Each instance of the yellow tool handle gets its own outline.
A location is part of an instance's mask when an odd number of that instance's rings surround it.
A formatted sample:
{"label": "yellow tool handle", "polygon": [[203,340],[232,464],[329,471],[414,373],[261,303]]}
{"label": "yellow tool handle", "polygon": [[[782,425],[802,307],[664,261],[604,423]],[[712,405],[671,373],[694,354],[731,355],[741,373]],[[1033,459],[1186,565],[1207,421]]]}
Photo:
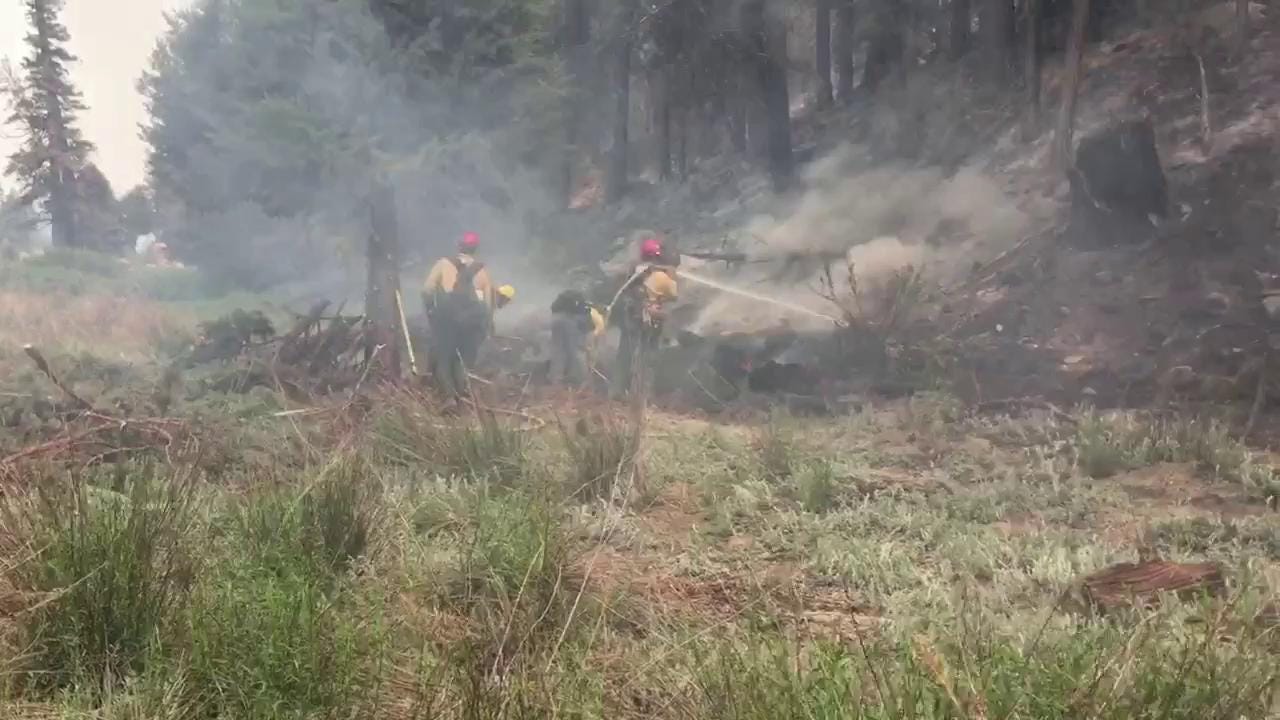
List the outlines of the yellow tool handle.
{"label": "yellow tool handle", "polygon": [[401,291],[397,288],[395,291],[395,299],[400,323],[410,364],[411,373],[416,376],[418,372],[415,355],[407,322],[404,310]]}

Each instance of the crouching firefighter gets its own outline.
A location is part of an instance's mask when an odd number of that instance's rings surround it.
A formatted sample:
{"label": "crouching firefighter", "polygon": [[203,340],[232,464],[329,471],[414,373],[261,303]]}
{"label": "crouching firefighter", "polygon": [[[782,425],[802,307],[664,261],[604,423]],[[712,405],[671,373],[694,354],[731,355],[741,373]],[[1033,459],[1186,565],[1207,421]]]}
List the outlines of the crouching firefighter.
{"label": "crouching firefighter", "polygon": [[666,254],[662,240],[655,236],[642,241],[640,248],[640,261],[618,292],[607,314],[620,327],[620,339],[617,357],[610,380],[614,396],[636,391],[643,388],[660,339],[668,308],[678,297],[675,263]]}
{"label": "crouching firefighter", "polygon": [[430,326],[429,367],[439,388],[448,400],[455,401],[468,389],[467,370],[474,365],[480,348],[492,328],[495,294],[486,267],[474,256],[479,247],[479,235],[467,231],[458,243],[457,254],[439,259],[430,271],[424,284],[423,297]]}
{"label": "crouching firefighter", "polygon": [[589,304],[583,294],[576,290],[565,290],[552,302],[551,342],[549,372],[549,381],[579,388],[585,383],[592,364],[591,351],[598,339],[605,332],[605,320],[601,311]]}

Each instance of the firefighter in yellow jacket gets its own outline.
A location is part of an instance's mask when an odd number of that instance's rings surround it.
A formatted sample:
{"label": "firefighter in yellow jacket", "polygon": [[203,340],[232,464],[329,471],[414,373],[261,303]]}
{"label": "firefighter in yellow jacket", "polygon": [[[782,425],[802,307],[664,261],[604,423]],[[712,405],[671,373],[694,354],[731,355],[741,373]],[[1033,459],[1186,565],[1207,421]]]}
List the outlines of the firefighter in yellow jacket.
{"label": "firefighter in yellow jacket", "polygon": [[498,298],[484,263],[475,258],[480,242],[478,234],[469,231],[460,238],[457,254],[439,259],[431,269],[424,283],[423,297],[431,329],[429,352],[429,365],[438,385],[448,398],[455,399],[467,388],[467,369],[474,365],[481,345],[493,328],[493,311],[498,305]]}
{"label": "firefighter in yellow jacket", "polygon": [[642,241],[640,248],[640,262],[618,293],[611,312],[620,328],[620,343],[611,381],[614,394],[638,390],[644,381],[660,339],[668,308],[678,297],[678,286],[674,264],[667,256],[662,240],[655,236]]}
{"label": "firefighter in yellow jacket", "polygon": [[599,309],[588,303],[584,294],[576,290],[568,290],[561,293],[552,303],[551,344],[548,376],[552,383],[562,382],[570,387],[579,387],[588,380],[588,374],[594,365],[594,350],[599,338],[605,333],[606,325],[604,316]]}

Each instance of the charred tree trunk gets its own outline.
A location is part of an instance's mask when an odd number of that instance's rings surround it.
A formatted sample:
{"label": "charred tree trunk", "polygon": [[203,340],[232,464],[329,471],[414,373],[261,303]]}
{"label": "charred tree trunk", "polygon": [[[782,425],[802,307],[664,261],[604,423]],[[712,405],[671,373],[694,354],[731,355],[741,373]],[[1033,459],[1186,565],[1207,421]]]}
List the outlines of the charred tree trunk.
{"label": "charred tree trunk", "polygon": [[854,84],[854,41],[855,7],[852,0],[841,0],[836,8],[835,35],[832,45],[835,57],[834,63],[837,80],[837,96],[841,102],[847,103],[851,100]]}
{"label": "charred tree trunk", "polygon": [[874,93],[901,62],[905,55],[903,44],[906,16],[899,0],[882,0],[878,8],[877,28],[869,42],[862,84],[863,89],[870,93]]}
{"label": "charred tree trunk", "polygon": [[748,46],[754,54],[755,72],[760,95],[763,101],[765,128],[765,140],[770,174],[776,189],[781,190],[789,185],[793,171],[792,140],[788,83],[785,61],[787,56],[785,27],[772,13],[764,0],[753,0],[745,9],[743,26],[747,33]]}
{"label": "charred tree trunk", "polygon": [[1249,27],[1250,23],[1249,10],[1250,0],[1236,0],[1235,4],[1236,26],[1236,46],[1237,56],[1243,60],[1248,48],[1249,38]]}
{"label": "charred tree trunk", "polygon": [[1083,57],[1090,10],[1090,0],[1074,0],[1072,22],[1065,62],[1066,73],[1062,87],[1061,101],[1054,138],[1055,148],[1054,158],[1058,168],[1065,171],[1072,166],[1072,154],[1074,125],[1078,92],[1083,66]]}
{"label": "charred tree trunk", "polygon": [[[747,154],[749,150],[748,140],[749,112],[749,100],[743,94],[740,87],[736,87],[726,102],[728,110],[727,117],[729,140],[733,149],[740,154]],[[735,84],[740,86],[740,81],[735,81]]]}
{"label": "charred tree trunk", "polygon": [[1013,18],[1012,0],[983,0],[979,23],[985,76],[993,83],[1002,83],[1008,79],[1012,46],[1010,28]]}
{"label": "charred tree trunk", "polygon": [[675,158],[676,174],[682,182],[688,178],[688,165],[689,147],[691,132],[692,118],[696,117],[698,105],[696,101],[697,77],[696,68],[691,67],[686,75],[680,80],[680,89],[672,112],[678,139],[675,148]]}
{"label": "charred tree trunk", "polygon": [[613,51],[611,84],[614,102],[612,144],[609,154],[606,182],[606,200],[611,203],[619,201],[625,196],[628,185],[628,164],[631,66],[632,44],[632,23],[634,8],[634,0],[620,0],[611,40],[616,44]]}
{"label": "charred tree trunk", "polygon": [[561,196],[564,207],[571,205],[574,189],[574,169],[577,161],[578,151],[577,145],[581,122],[581,93],[586,73],[586,50],[589,39],[590,27],[585,0],[563,0],[562,10],[563,32],[562,57],[570,87],[566,94],[564,111],[565,133],[561,173]]}
{"label": "charred tree trunk", "polygon": [[919,20],[915,4],[910,2],[902,2],[898,11],[897,28],[898,26],[900,56],[897,62],[900,69],[901,79],[905,82],[908,73],[915,63],[916,58],[915,37],[916,24]]}
{"label": "charred tree trunk", "polygon": [[950,55],[953,60],[958,60],[968,53],[971,43],[972,10],[970,0],[952,0],[951,5],[950,31],[949,46]]}
{"label": "charred tree trunk", "polygon": [[690,134],[690,119],[694,114],[687,103],[681,103],[675,111],[676,119],[675,125],[678,139],[675,146],[675,171],[678,178],[682,181],[686,180],[688,176],[688,165]]}
{"label": "charred tree trunk", "polygon": [[399,242],[394,190],[380,181],[373,190],[370,199],[371,230],[367,248],[367,264],[368,272],[365,303],[365,315],[370,328],[369,343],[366,347],[366,361],[376,363],[372,372],[385,379],[398,379],[401,374],[401,334],[399,327],[399,315],[396,303],[399,289]]}
{"label": "charred tree trunk", "polygon": [[1024,67],[1027,101],[1026,118],[1024,128],[1024,137],[1029,140],[1038,133],[1041,122],[1042,67],[1043,61],[1041,42],[1041,9],[1042,0],[1024,0],[1025,24]]}
{"label": "charred tree trunk", "polygon": [[669,180],[671,167],[671,78],[666,66],[654,69],[650,75],[650,87],[655,143],[655,162],[659,180],[664,181]]}
{"label": "charred tree trunk", "polygon": [[817,89],[817,102],[820,107],[827,107],[833,104],[834,99],[832,82],[831,63],[832,38],[831,34],[832,0],[818,0],[815,15],[815,70],[818,82]]}

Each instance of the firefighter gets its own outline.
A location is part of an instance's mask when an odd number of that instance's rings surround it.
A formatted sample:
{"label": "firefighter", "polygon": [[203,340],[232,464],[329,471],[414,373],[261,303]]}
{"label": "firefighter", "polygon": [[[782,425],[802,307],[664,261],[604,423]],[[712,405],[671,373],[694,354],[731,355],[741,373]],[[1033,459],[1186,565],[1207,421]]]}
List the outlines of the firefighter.
{"label": "firefighter", "polygon": [[605,330],[605,320],[600,310],[588,303],[582,292],[575,290],[565,290],[552,302],[551,344],[549,370],[549,380],[553,383],[560,382],[573,387],[580,387],[587,379],[587,374],[593,363],[595,343]]}
{"label": "firefighter", "polygon": [[[498,306],[499,294],[494,291],[487,269],[475,256],[481,242],[477,233],[465,232],[459,241],[456,254],[442,258],[432,267],[424,283],[423,298],[431,330],[431,340],[429,348],[429,366],[441,390],[449,400],[457,400],[467,387],[467,368],[474,365],[481,345],[492,329],[494,308]],[[509,296],[502,299],[504,305],[515,294],[513,288]]]}
{"label": "firefighter", "polygon": [[666,249],[662,240],[657,237],[649,237],[640,243],[640,261],[617,294],[610,313],[620,328],[620,342],[611,380],[614,395],[639,390],[659,341],[668,306],[678,298],[675,262]]}
{"label": "firefighter", "polygon": [[504,284],[496,289],[495,294],[495,310],[499,310],[504,308],[515,299],[515,288],[509,284]]}

